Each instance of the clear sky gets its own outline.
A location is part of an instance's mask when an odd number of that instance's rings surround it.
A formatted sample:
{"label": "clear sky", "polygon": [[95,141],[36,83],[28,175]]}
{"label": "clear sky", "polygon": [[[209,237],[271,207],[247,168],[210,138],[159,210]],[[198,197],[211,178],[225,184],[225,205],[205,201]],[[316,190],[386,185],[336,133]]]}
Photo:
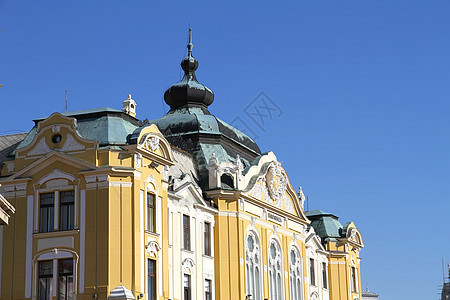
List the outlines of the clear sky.
{"label": "clear sky", "polygon": [[[163,101],[163,92],[181,77],[180,61],[186,54],[187,29],[190,22],[193,29],[194,53],[200,64],[196,77],[215,92],[215,101],[210,107],[211,112],[228,123],[238,119],[252,130],[262,151],[274,151],[286,169],[294,187],[302,186],[309,199],[309,209],[321,209],[338,215],[342,223],[353,220],[362,233],[366,247],[362,251],[362,285],[380,294],[382,299],[438,299],[438,286],[442,281],[441,259],[450,260],[449,198],[450,139],[450,0],[400,0],[345,1],[327,0],[213,2],[129,1],[0,1],[0,100],[1,106],[0,135],[29,131],[33,125],[31,120],[65,110],[64,91],[67,87],[69,111],[109,106],[121,110],[123,101],[130,92],[137,103],[137,117],[152,119],[162,117],[169,108]],[[259,127],[243,110],[263,91],[282,110]]]}

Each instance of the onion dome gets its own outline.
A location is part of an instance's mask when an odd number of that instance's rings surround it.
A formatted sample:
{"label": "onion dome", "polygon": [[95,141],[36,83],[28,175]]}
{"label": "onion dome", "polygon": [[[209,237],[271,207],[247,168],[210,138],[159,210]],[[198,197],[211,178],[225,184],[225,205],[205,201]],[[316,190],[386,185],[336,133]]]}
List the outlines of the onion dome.
{"label": "onion dome", "polygon": [[214,100],[214,92],[204,85],[199,83],[196,78],[195,72],[198,67],[198,62],[192,55],[192,50],[193,46],[192,41],[192,29],[189,27],[189,42],[187,46],[188,50],[188,56],[181,61],[181,66],[185,73],[183,79],[178,83],[173,85],[165,92],[164,97],[165,102],[173,109],[190,104],[197,106],[208,107]]}

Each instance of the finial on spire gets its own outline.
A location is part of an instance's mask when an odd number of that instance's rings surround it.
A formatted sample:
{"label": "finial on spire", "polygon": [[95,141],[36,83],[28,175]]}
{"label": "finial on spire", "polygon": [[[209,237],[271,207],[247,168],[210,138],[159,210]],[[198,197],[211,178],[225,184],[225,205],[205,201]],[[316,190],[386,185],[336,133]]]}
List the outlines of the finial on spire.
{"label": "finial on spire", "polygon": [[192,51],[193,47],[192,40],[192,29],[189,25],[189,42],[187,46],[188,50],[188,56],[191,57],[192,57]]}

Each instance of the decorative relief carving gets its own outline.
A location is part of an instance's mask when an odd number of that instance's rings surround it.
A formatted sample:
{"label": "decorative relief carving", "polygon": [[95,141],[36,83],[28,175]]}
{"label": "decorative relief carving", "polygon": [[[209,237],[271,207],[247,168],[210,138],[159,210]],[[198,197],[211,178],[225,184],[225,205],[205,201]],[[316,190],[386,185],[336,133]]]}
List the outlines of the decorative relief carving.
{"label": "decorative relief carving", "polygon": [[294,214],[294,210],[291,202],[289,196],[288,198],[286,194],[283,197],[284,202],[285,206],[285,208],[289,213]]}
{"label": "decorative relief carving", "polygon": [[311,293],[310,298],[312,300],[318,300],[319,298],[319,294],[315,291]]}
{"label": "decorative relief carving", "polygon": [[61,147],[61,151],[71,151],[84,150],[85,148],[85,146],[79,143],[74,139],[72,135],[68,134],[66,136],[66,140],[62,148]]}
{"label": "decorative relief carving", "polygon": [[165,165],[162,169],[162,172],[163,180],[166,180],[166,182],[169,178],[169,168],[166,166]]}
{"label": "decorative relief carving", "polygon": [[239,199],[239,210],[244,210],[244,200],[243,199]]}
{"label": "decorative relief carving", "polygon": [[281,208],[282,206],[283,194],[284,196],[287,186],[287,177],[282,170],[281,163],[274,161],[270,167],[266,175],[267,181],[267,185],[270,196],[274,199],[274,206]]}
{"label": "decorative relief carving", "polygon": [[146,140],[147,148],[151,150],[152,151],[156,151],[159,147],[160,140],[159,137],[155,136],[152,136]]}
{"label": "decorative relief carving", "polygon": [[45,138],[41,138],[36,144],[34,148],[26,154],[29,156],[38,155],[40,155],[45,154],[51,152],[51,150],[45,141]]}
{"label": "decorative relief carving", "polygon": [[190,258],[186,258],[182,263],[184,269],[186,273],[188,273],[192,274],[194,269],[195,264],[193,260]]}
{"label": "decorative relief carving", "polygon": [[52,128],[52,132],[56,133],[60,131],[60,126],[58,125],[53,125]]}
{"label": "decorative relief carving", "polygon": [[256,198],[257,199],[261,199],[261,186],[258,182],[257,185],[256,183],[252,190],[252,196]]}
{"label": "decorative relief carving", "polygon": [[269,194],[269,192],[267,188],[267,184],[265,184],[266,182],[265,178],[263,178],[262,181],[261,185],[264,197],[264,202],[271,204],[273,204],[273,200],[271,198]]}
{"label": "decorative relief carving", "polygon": [[142,155],[139,153],[138,153],[134,155],[134,159],[135,167],[136,169],[140,169],[142,164]]}
{"label": "decorative relief carving", "polygon": [[145,247],[149,255],[153,257],[157,257],[157,255],[161,248],[159,244],[155,241],[150,241]]}

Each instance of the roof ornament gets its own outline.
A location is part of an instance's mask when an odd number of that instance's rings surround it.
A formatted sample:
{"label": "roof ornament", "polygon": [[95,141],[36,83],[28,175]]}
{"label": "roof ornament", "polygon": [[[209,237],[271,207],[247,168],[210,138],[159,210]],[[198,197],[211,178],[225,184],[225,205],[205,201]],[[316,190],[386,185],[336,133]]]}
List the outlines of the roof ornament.
{"label": "roof ornament", "polygon": [[192,57],[192,51],[193,47],[192,40],[192,29],[193,28],[189,27],[189,42],[187,46],[188,50],[188,56],[191,57]]}
{"label": "roof ornament", "polygon": [[198,82],[195,73],[199,64],[192,54],[193,45],[192,40],[192,28],[189,28],[189,41],[187,45],[188,55],[181,62],[181,66],[185,74],[180,82],[172,85],[169,89],[166,90],[164,97],[165,102],[170,106],[171,110],[181,107],[188,106],[192,106],[203,107],[207,112],[207,108],[214,100],[214,93],[206,86]]}

